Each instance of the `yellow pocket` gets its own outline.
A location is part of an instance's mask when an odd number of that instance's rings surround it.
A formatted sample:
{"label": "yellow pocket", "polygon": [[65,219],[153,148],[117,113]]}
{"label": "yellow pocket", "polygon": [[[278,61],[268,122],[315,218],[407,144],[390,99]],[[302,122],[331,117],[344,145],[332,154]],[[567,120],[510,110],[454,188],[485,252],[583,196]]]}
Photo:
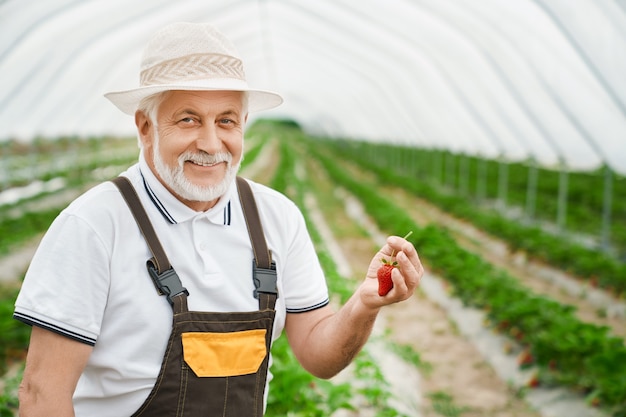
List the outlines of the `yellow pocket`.
{"label": "yellow pocket", "polygon": [[266,329],[256,329],[229,333],[193,332],[182,334],[183,351],[185,360],[198,377],[224,377],[251,374],[257,371],[266,355],[266,348],[265,341]]}

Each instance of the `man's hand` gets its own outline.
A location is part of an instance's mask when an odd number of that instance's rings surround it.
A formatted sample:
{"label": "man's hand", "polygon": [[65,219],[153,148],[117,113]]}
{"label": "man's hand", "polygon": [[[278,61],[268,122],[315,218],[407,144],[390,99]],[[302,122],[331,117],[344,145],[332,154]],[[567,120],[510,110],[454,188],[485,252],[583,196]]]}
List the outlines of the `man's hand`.
{"label": "man's hand", "polygon": [[[370,263],[367,273],[367,277],[359,289],[361,301],[365,306],[372,308],[379,308],[383,306],[405,300],[412,296],[419,283],[424,271],[424,270],[416,250],[412,244],[405,239],[397,236],[390,236],[387,240],[387,242],[373,258]],[[393,282],[393,287],[385,296],[380,296],[378,292],[378,283],[377,272],[382,264],[381,259],[397,262],[397,267],[391,271],[391,278]]]}
{"label": "man's hand", "polygon": [[[414,292],[424,272],[416,250],[409,241],[393,235],[371,261],[366,278],[349,300],[335,314],[329,305],[309,312],[294,314],[287,314],[285,328],[289,342],[296,356],[305,369],[319,378],[329,378],[335,375],[350,363],[366,342],[371,332],[379,310],[383,306],[408,299]],[[399,266],[392,272],[393,289],[383,297],[378,294],[377,271],[381,264],[381,258],[391,259],[392,251]]]}

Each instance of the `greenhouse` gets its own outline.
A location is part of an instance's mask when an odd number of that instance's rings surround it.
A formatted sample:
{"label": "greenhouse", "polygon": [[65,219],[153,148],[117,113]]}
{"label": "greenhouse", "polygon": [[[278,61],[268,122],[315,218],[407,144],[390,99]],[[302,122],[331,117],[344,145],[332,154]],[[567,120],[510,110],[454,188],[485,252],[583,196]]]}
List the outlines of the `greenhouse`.
{"label": "greenhouse", "polygon": [[145,47],[155,32],[174,22],[210,23],[232,41],[242,62],[248,85],[279,94],[284,102],[271,110],[249,113],[239,175],[283,193],[300,209],[322,268],[333,309],[345,304],[367,274],[369,262],[390,235],[409,237],[426,271],[411,299],[381,308],[372,335],[350,366],[331,379],[316,378],[302,368],[283,333],[272,345],[272,379],[266,401],[266,416],[550,416],[611,417],[626,416],[626,25],[626,0],[371,0],[357,1],[237,0],[231,2],[82,0],[0,1],[0,239],[0,416],[18,415],[17,391],[29,346],[30,328],[13,318],[16,299],[36,249],[55,218],[76,198],[134,166],[139,156],[136,118],[119,110],[104,94],[136,88]]}

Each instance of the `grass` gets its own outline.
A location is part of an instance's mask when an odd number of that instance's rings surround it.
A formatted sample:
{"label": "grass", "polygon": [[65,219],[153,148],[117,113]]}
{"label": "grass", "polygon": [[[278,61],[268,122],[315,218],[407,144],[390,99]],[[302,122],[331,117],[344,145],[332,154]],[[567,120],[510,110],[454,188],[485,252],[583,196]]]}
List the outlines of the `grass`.
{"label": "grass", "polygon": [[22,365],[17,371],[15,375],[9,378],[4,378],[4,386],[0,394],[0,417],[13,417],[17,415],[18,404],[17,395],[18,388],[22,377],[24,369]]}
{"label": "grass", "polygon": [[467,407],[460,407],[455,404],[453,397],[446,393],[441,391],[431,393],[427,395],[430,400],[434,411],[442,416],[447,417],[459,417],[465,412],[471,410]]}

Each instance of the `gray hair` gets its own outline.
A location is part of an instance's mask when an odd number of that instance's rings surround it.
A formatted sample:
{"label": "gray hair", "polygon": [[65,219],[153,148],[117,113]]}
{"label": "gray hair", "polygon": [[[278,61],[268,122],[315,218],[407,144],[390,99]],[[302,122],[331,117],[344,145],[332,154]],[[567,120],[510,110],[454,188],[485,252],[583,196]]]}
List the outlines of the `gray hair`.
{"label": "gray hair", "polygon": [[[145,114],[148,119],[152,122],[154,130],[157,128],[157,116],[159,107],[166,98],[172,92],[168,91],[164,91],[146,97],[141,100],[138,105],[137,110]],[[138,144],[140,149],[144,148],[143,147],[143,143],[138,134]]]}

